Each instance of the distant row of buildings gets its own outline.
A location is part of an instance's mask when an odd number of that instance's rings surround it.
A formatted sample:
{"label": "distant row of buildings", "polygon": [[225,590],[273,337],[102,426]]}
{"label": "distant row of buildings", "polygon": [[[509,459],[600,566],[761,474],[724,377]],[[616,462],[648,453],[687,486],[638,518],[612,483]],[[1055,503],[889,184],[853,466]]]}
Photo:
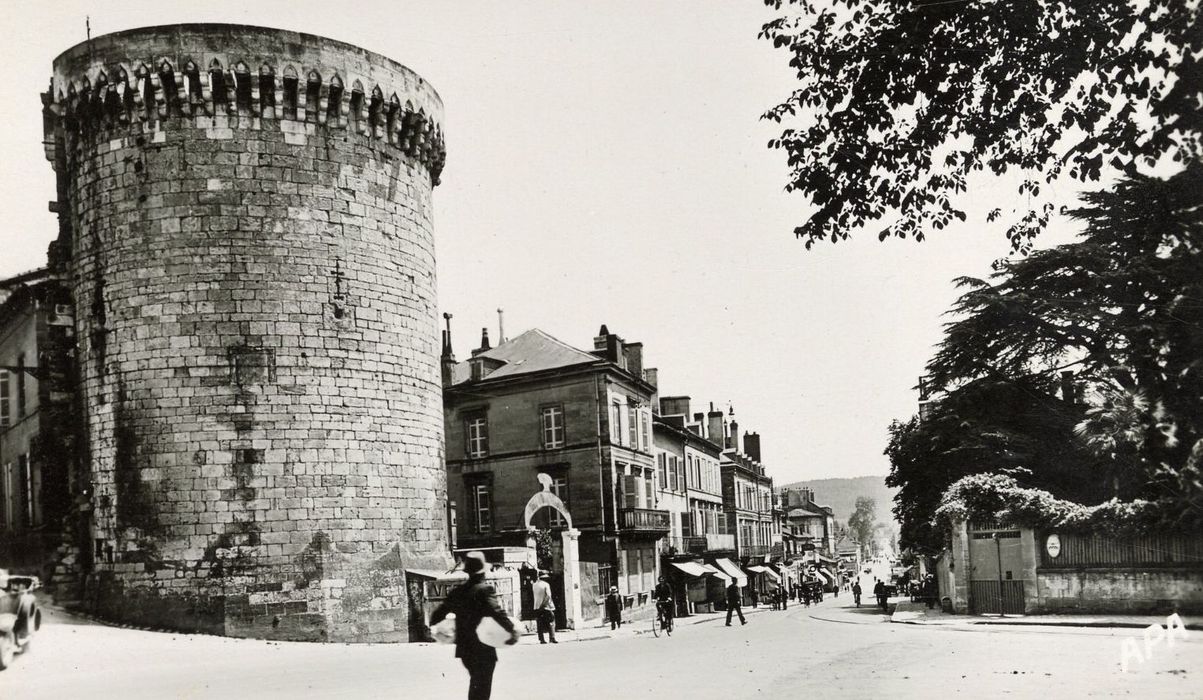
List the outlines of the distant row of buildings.
{"label": "distant row of buildings", "polygon": [[[562,539],[553,536],[538,537],[538,568],[553,573],[562,625],[574,608],[565,591],[578,589],[583,620],[601,618],[603,595],[617,586],[632,616],[651,614],[651,592],[662,575],[675,587],[681,615],[715,607],[731,579],[743,586],[747,596],[813,580],[835,587],[843,570],[858,568],[856,545],[838,541],[834,514],[807,489],[776,490],[762,458],[760,434],[742,431],[732,412],[708,403],[703,411],[687,396],[660,396],[657,369],[644,367],[642,344],[626,341],[602,326],[590,350],[579,349],[534,329],[492,347],[484,331],[480,346],[459,362],[452,353],[450,329],[444,331],[442,358],[450,534],[454,550],[483,549],[495,562],[522,566],[534,532],[575,532],[577,570],[566,574]],[[0,281],[0,562],[73,583],[92,559],[110,555],[93,549],[85,517],[91,505],[89,485],[79,478],[78,405],[72,389],[73,309],[62,283],[43,270]],[[545,487],[563,506],[527,512],[532,496]]]}
{"label": "distant row of buildings", "polygon": [[[624,340],[603,325],[587,352],[534,329],[492,347],[485,329],[479,346],[464,361],[455,360],[449,329],[443,332],[443,365],[448,489],[458,550],[482,549],[500,563],[528,545],[527,506],[541,479],[563,504],[578,531],[581,610],[584,620],[602,617],[601,600],[613,585],[619,590],[631,616],[652,615],[651,594],[660,576],[672,583],[681,615],[717,605],[731,579],[743,586],[747,597],[813,580],[837,587],[841,572],[834,514],[806,489],[776,491],[762,459],[760,434],[741,431],[732,410],[717,410],[712,402],[699,412],[689,396],[661,396],[657,369],[644,366],[643,344]],[[546,507],[530,523],[531,527],[555,530],[567,527],[563,514]],[[562,579],[563,554],[554,550],[547,559],[554,580]],[[549,538],[553,551],[560,542]]]}

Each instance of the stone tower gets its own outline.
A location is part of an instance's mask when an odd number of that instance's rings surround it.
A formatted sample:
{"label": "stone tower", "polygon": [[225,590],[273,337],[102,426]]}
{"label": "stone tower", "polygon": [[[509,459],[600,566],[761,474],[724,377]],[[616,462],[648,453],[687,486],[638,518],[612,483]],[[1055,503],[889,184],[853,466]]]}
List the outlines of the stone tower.
{"label": "stone tower", "polygon": [[444,164],[440,97],[419,75],[386,57],[322,37],[248,26],[195,24],[136,29],[95,38],[59,55],[44,103],[48,155],[58,175],[60,234],[51,261],[70,273],[76,308],[92,547],[86,599],[98,614],[133,623],[242,636],[341,641],[403,640],[410,636],[405,570],[447,566],[449,559],[431,196]]}

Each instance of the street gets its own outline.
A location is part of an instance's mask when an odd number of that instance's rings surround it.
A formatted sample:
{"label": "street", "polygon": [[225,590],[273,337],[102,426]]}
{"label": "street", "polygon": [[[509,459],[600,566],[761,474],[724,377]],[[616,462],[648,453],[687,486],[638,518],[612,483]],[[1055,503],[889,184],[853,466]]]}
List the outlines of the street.
{"label": "street", "polygon": [[[603,698],[626,696],[737,698],[838,693],[846,697],[925,697],[955,693],[967,696],[1060,697],[1199,697],[1203,633],[1190,631],[1188,640],[1155,648],[1150,660],[1123,673],[1119,666],[1123,638],[1141,639],[1141,630],[1028,628],[942,629],[890,624],[869,605],[855,609],[848,593],[808,608],[793,604],[786,612],[756,611],[748,616],[748,626],[726,627],[714,617],[699,625],[684,619],[670,638],[625,632],[617,638],[539,646],[526,643],[500,652],[494,697],[534,699],[566,697]],[[462,698],[466,692],[466,674],[448,646],[280,643],[113,628],[55,613],[41,632],[34,652],[18,657],[12,668],[0,674],[0,697],[24,700],[79,697],[124,699],[273,697],[372,698]]]}

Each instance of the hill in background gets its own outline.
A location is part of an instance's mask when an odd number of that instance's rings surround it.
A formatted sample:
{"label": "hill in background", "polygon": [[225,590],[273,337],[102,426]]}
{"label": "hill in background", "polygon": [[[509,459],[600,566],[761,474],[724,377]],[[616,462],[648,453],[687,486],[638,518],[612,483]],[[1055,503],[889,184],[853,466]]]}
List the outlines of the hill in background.
{"label": "hill in background", "polygon": [[809,488],[813,490],[815,501],[819,504],[831,507],[838,522],[844,526],[855,509],[856,498],[866,496],[876,499],[876,521],[883,524],[889,529],[897,533],[898,529],[891,512],[894,497],[898,489],[885,486],[884,476],[865,476],[850,478],[835,478],[801,481],[783,485],[777,488]]}

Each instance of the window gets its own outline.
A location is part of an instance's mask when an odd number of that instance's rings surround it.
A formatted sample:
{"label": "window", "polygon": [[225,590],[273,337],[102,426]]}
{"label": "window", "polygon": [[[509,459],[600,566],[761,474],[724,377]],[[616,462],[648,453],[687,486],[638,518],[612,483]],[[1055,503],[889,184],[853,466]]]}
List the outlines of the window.
{"label": "window", "polygon": [[565,437],[564,414],[561,406],[551,406],[542,408],[542,442],[545,449],[562,448],[565,444]]}
{"label": "window", "polygon": [[621,438],[622,434],[621,425],[621,405],[618,401],[614,401],[611,408],[610,429],[610,434],[611,442],[615,444],[621,444]]}
{"label": "window", "polygon": [[26,414],[25,379],[25,356],[22,352],[17,358],[16,399],[18,419],[23,418]]}
{"label": "window", "polygon": [[9,372],[6,370],[0,370],[0,430],[9,427],[11,419],[10,414],[10,406],[9,402],[10,384]]}
{"label": "window", "polygon": [[651,434],[650,419],[650,414],[646,411],[642,413],[642,425],[641,446],[644,451],[649,451],[649,442]]}
{"label": "window", "polygon": [[492,531],[493,526],[492,509],[493,511],[491,479],[478,477],[467,484],[468,488],[469,502],[471,510],[470,526],[474,534],[486,534]]}
{"label": "window", "polygon": [[628,423],[628,446],[634,448],[638,448],[640,443],[638,435],[639,425],[637,411],[639,410],[635,404],[628,403],[627,413]]}
{"label": "window", "polygon": [[663,452],[657,453],[657,472],[659,488],[663,489],[667,489],[669,485],[667,477],[667,454]]}
{"label": "window", "polygon": [[0,466],[0,513],[3,517],[2,519],[3,525],[7,528],[13,528],[14,524],[13,519],[12,494],[13,490],[12,475],[12,463],[6,463]]}
{"label": "window", "polygon": [[[559,497],[566,507],[570,512],[569,499],[568,478],[566,473],[559,474],[549,474],[552,480],[550,492]],[[544,508],[542,512],[546,514],[546,527],[567,527],[567,522],[560,512],[552,508]]]}
{"label": "window", "polygon": [[467,453],[469,458],[482,458],[488,456],[488,427],[487,418],[483,413],[468,417],[465,421],[465,430],[467,442]]}

